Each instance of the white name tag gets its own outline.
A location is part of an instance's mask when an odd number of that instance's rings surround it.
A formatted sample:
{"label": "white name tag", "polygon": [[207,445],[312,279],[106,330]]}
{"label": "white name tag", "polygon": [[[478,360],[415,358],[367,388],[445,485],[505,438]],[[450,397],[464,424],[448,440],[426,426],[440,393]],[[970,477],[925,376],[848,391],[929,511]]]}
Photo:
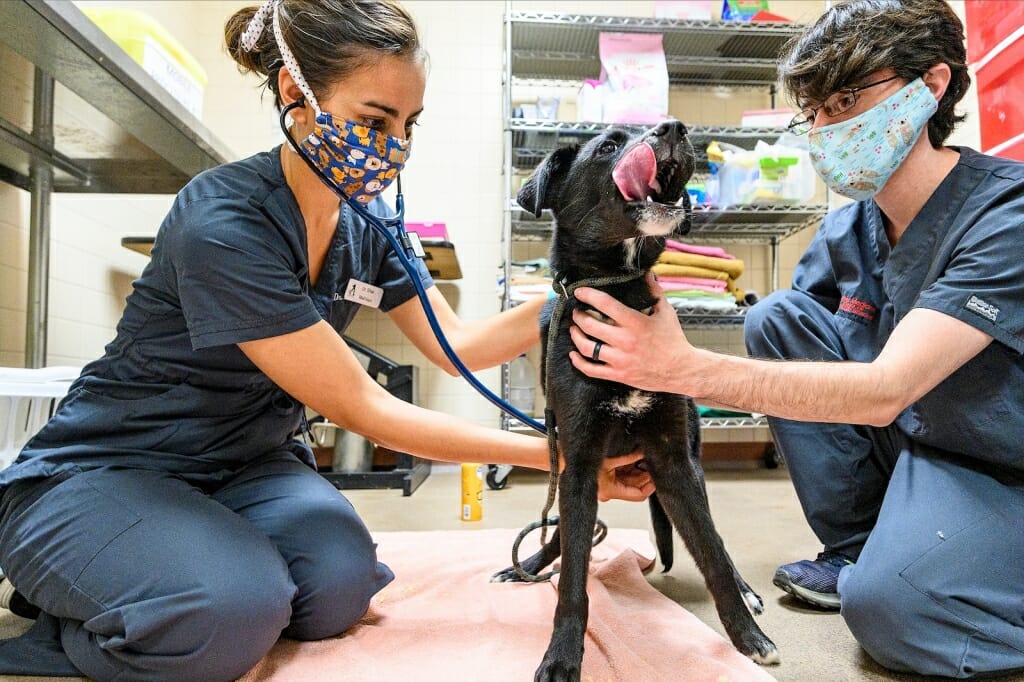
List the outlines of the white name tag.
{"label": "white name tag", "polygon": [[344,299],[350,301],[358,303],[362,305],[374,308],[378,308],[383,296],[383,290],[379,287],[359,281],[351,278],[345,288]]}

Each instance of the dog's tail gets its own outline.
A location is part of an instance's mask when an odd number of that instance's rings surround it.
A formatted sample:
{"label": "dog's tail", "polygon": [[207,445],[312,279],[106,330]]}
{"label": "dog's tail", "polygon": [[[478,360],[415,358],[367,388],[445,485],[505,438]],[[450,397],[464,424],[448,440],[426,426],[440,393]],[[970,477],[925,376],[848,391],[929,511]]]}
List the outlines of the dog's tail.
{"label": "dog's tail", "polygon": [[649,502],[656,546],[664,568],[662,572],[668,572],[672,567],[674,558],[673,553],[673,527],[655,492],[649,498]]}

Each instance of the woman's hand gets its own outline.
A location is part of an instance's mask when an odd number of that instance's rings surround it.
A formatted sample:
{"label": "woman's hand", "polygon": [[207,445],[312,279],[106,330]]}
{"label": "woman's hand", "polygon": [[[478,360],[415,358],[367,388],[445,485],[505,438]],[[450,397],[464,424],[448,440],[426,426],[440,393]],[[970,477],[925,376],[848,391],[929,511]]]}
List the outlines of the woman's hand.
{"label": "woman's hand", "polygon": [[[650,316],[626,306],[604,292],[589,288],[581,288],[573,292],[578,300],[591,306],[613,321],[609,323],[599,320],[577,309],[573,311],[573,325],[569,331],[576,349],[570,352],[570,359],[574,367],[590,377],[618,382],[648,391],[686,393],[680,386],[679,381],[694,362],[693,355],[695,351],[684,335],[675,310],[662,294],[658,299]],[[595,339],[602,343],[599,353],[599,362],[592,361]],[[648,282],[654,290],[656,280],[649,273]]]}
{"label": "woman's hand", "polygon": [[643,453],[633,453],[626,456],[604,461],[598,476],[598,497],[601,502],[613,499],[618,499],[630,501],[642,501],[648,498],[655,490],[653,482],[648,472],[642,468]]}

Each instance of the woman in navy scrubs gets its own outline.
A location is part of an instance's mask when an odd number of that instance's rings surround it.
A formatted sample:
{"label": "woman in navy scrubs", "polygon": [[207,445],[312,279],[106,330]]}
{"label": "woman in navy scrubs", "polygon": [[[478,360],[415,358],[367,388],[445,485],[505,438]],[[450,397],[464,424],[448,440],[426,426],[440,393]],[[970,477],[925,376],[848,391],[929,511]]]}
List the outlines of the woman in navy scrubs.
{"label": "woman in navy scrubs", "polygon": [[[751,359],[722,356],[689,345],[669,304],[662,300],[651,318],[624,309],[599,292],[579,290],[576,295],[615,320],[616,328],[585,317],[576,318],[574,365],[591,376],[618,380],[648,389],[685,393],[698,401],[768,414],[774,439],[786,461],[807,520],[825,549],[816,559],[781,565],[773,581],[782,589],[821,608],[838,609],[861,646],[879,663],[894,670],[962,678],[1024,668],[1024,260],[1024,164],[943,144],[962,117],[953,111],[969,87],[962,23],[944,0],[854,0],[833,5],[788,51],[780,66],[781,79],[802,110],[791,127],[807,136],[815,167],[832,191],[856,200],[829,214],[794,271],[792,290],[776,292],[750,309],[744,334]],[[603,340],[599,365],[589,362],[594,339]]]}
{"label": "woman in navy scrubs", "polygon": [[[103,357],[87,366],[48,425],[28,443],[15,464],[0,473],[0,563],[23,608],[42,609],[34,635],[59,637],[60,647],[21,649],[0,646],[0,666],[22,673],[80,672],[94,679],[232,680],[247,672],[282,635],[308,641],[341,634],[363,616],[371,597],[394,577],[377,559],[371,536],[346,499],[317,474],[309,448],[297,438],[304,406],[387,448],[445,461],[489,461],[546,469],[549,456],[544,439],[488,428],[397,400],[370,378],[340,336],[358,309],[350,290],[383,310],[430,361],[455,374],[431,332],[410,279],[385,241],[330,190],[290,145],[285,145],[200,174],[181,191],[157,234],[151,261],[135,284],[116,334]],[[244,69],[261,74],[280,108],[302,100],[291,112],[293,139],[318,145],[341,132],[363,140],[345,153],[360,163],[343,171],[365,182],[340,186],[377,213],[390,212],[377,195],[400,169],[423,104],[426,59],[411,18],[398,3],[351,0],[284,0],[238,11],[224,29],[230,53]],[[452,345],[471,369],[490,367],[513,358],[538,342],[538,300],[485,320],[463,323],[439,294],[421,263],[419,274]],[[647,474],[627,466],[602,472],[601,496],[643,500],[653,491]],[[314,120],[321,112],[331,114],[330,126]]]}

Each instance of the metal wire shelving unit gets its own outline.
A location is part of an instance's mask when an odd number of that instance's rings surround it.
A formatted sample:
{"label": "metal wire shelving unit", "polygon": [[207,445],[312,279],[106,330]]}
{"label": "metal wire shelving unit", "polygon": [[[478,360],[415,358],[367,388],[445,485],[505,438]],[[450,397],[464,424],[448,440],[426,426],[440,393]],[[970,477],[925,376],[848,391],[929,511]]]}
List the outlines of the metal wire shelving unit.
{"label": "metal wire shelving unit", "polygon": [[[549,153],[562,146],[585,142],[589,139],[612,127],[640,131],[647,126],[627,125],[615,125],[603,123],[516,119],[511,119],[508,124],[512,134],[512,168],[517,171],[530,171]],[[758,140],[774,140],[784,133],[785,129],[765,127],[715,126],[686,126],[697,157],[697,173],[708,171],[705,149],[712,140],[730,144],[746,149],[753,149]]]}
{"label": "metal wire shelving unit", "polygon": [[766,22],[749,23],[699,20],[680,20],[645,17],[598,16],[539,12],[512,12],[507,21],[512,49],[510,53],[510,75],[517,78],[574,81],[591,78],[600,71],[598,41],[600,32],[641,32],[662,34],[670,83],[676,85],[723,84],[773,88],[776,75],[776,58],[785,43],[800,32],[801,26]]}
{"label": "metal wire shelving unit", "polygon": [[[504,98],[504,168],[506,177],[503,230],[505,301],[509,300],[508,292],[512,243],[550,240],[553,227],[553,217],[546,211],[538,218],[514,203],[514,175],[531,170],[551,151],[563,145],[583,142],[612,126],[603,123],[573,122],[512,118],[512,89],[527,86],[567,86],[598,75],[601,70],[598,46],[600,32],[637,32],[662,34],[670,86],[690,86],[764,88],[774,108],[776,96],[776,59],[786,43],[804,29],[802,25],[761,22],[753,23],[512,11],[512,2],[506,2],[503,88]],[[765,244],[771,248],[772,289],[779,287],[778,252],[781,241],[819,222],[828,208],[823,205],[747,205],[696,209],[688,240],[698,243],[710,241],[720,244]],[[758,140],[775,141],[784,130],[776,128],[728,126],[688,126],[689,135],[698,153],[698,173],[709,171],[703,150],[712,139],[752,150]],[[678,310],[680,321],[685,327],[741,329],[746,313],[745,307],[734,313],[710,313],[686,308]],[[764,417],[702,418],[704,428],[760,428],[768,425]],[[519,422],[504,416],[502,425],[512,431],[526,428]],[[502,373],[503,394],[509,395],[509,373],[506,365]]]}

